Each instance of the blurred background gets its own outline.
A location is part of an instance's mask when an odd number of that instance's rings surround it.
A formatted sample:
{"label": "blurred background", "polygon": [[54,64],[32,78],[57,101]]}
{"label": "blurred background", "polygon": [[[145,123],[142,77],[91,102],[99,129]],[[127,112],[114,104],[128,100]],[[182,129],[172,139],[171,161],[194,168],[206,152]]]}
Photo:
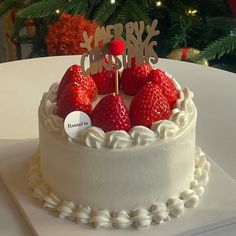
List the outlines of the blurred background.
{"label": "blurred background", "polygon": [[152,22],[153,19],[159,19],[158,27],[162,33],[155,39],[158,43],[156,50],[160,57],[188,61],[201,64],[208,65],[230,71],[236,72],[236,0],[150,0],[34,0],[0,0],[0,62],[36,57],[62,55],[82,54],[85,51],[78,45],[83,41],[82,32],[86,30],[89,35],[93,35],[98,25],[107,25],[121,22],[123,24],[132,21],[143,21],[147,24]]}

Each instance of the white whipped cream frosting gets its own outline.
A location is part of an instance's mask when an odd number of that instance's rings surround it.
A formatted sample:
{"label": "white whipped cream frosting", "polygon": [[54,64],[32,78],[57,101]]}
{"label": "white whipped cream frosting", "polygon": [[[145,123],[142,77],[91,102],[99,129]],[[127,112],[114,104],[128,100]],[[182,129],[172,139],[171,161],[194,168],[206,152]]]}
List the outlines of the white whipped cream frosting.
{"label": "white whipped cream frosting", "polygon": [[[198,146],[195,153],[195,167],[193,180],[191,182],[189,188],[183,191],[177,196],[172,196],[165,202],[154,202],[148,209],[140,208],[134,209],[130,211],[123,210],[117,211],[109,211],[106,209],[93,209],[89,206],[83,206],[78,203],[62,199],[54,193],[43,179],[40,170],[40,163],[39,152],[34,157],[30,159],[30,164],[28,185],[33,191],[33,196],[43,203],[44,207],[57,212],[59,218],[72,220],[77,223],[83,223],[92,225],[96,228],[103,228],[112,226],[118,228],[125,228],[131,226],[138,228],[144,228],[148,227],[152,224],[160,224],[173,218],[181,216],[184,212],[186,208],[193,208],[198,205],[200,196],[204,193],[205,187],[209,180],[208,174],[210,168],[210,164],[207,160],[205,155]],[[123,133],[119,133],[120,136],[125,140],[127,136]],[[120,145],[112,143],[112,136],[109,142],[111,146]],[[136,140],[139,140],[138,136]]]}
{"label": "white whipped cream frosting", "polygon": [[63,119],[56,115],[56,102],[58,86],[58,83],[54,83],[50,88],[48,92],[43,95],[39,110],[39,118],[47,131],[55,135],[63,136],[69,142],[78,143],[81,145],[98,149],[102,148],[119,149],[140,145],[144,146],[153,144],[176,136],[184,128],[190,123],[193,113],[197,111],[192,100],[194,94],[187,88],[181,89],[180,85],[176,81],[170,74],[166,74],[171,78],[179,92],[179,98],[176,103],[169,120],[164,120],[153,123],[151,129],[143,126],[134,126],[128,133],[125,131],[113,131],[105,133],[103,130],[97,127],[93,126],[86,129],[75,139],[68,137],[64,130]]}

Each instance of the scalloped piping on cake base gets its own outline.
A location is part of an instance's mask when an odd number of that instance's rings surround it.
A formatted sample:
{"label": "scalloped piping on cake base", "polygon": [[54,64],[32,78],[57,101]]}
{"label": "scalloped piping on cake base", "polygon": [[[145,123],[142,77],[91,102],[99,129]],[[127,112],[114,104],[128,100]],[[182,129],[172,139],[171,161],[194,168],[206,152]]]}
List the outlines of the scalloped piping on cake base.
{"label": "scalloped piping on cake base", "polygon": [[196,207],[199,201],[199,198],[204,192],[205,187],[209,180],[208,176],[210,168],[210,163],[206,160],[206,156],[199,147],[196,147],[195,158],[195,167],[193,181],[191,181],[189,188],[181,192],[178,196],[170,197],[165,203],[157,201],[151,205],[149,209],[139,208],[134,209],[128,212],[124,210],[114,212],[110,212],[106,209],[93,209],[89,206],[85,206],[66,200],[62,200],[54,193],[50,189],[43,179],[40,172],[40,158],[38,153],[30,159],[30,167],[29,172],[28,185],[33,191],[33,196],[35,197],[43,203],[43,207],[57,212],[59,218],[65,219],[66,218],[78,223],[83,223],[92,225],[96,228],[102,228],[112,226],[118,228],[125,228],[131,226],[138,228],[143,228],[148,227],[152,224],[159,224],[172,219],[170,218],[182,216],[185,208],[192,208]]}

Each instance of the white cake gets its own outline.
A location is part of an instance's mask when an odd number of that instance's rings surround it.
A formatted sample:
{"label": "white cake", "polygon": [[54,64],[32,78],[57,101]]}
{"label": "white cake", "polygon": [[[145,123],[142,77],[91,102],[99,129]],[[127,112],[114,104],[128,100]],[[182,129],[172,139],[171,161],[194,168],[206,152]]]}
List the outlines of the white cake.
{"label": "white cake", "polygon": [[[129,132],[123,131],[113,131],[105,133],[102,129],[93,126],[87,129],[75,140],[68,137],[64,130],[63,119],[56,115],[56,103],[58,84],[53,84],[48,92],[44,94],[39,109],[39,152],[31,161],[29,184],[34,191],[34,196],[43,201],[45,207],[58,211],[60,218],[68,218],[78,222],[93,224],[96,227],[114,226],[120,228],[132,225],[137,228],[146,227],[153,223],[161,223],[169,220],[173,217],[177,217],[184,213],[184,207],[191,208],[197,205],[208,181],[208,173],[210,165],[206,160],[204,153],[196,145],[195,139],[197,115],[197,110],[192,100],[193,94],[188,88],[183,89],[173,80],[179,92],[179,97],[169,120],[154,122],[151,129],[141,126],[133,127]],[[125,97],[125,103],[129,104],[131,97]]]}

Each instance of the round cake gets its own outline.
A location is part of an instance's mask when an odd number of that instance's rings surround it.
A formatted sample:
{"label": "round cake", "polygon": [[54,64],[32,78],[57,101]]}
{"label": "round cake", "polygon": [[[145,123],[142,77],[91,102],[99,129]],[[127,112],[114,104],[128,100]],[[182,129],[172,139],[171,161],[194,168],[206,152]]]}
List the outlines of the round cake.
{"label": "round cake", "polygon": [[[106,131],[94,125],[81,132],[76,139],[69,138],[64,129],[64,118],[58,116],[57,109],[58,90],[59,84],[55,83],[50,87],[49,91],[44,94],[39,109],[39,151],[30,162],[29,186],[34,190],[34,196],[44,203],[44,207],[56,210],[61,218],[67,218],[79,223],[87,223],[99,227],[113,226],[119,228],[131,226],[138,228],[149,226],[153,223],[161,223],[169,220],[173,217],[178,217],[183,214],[186,207],[191,208],[197,205],[207,183],[210,164],[206,159],[205,155],[196,145],[196,132],[197,110],[192,99],[194,94],[187,88],[182,89],[171,75],[166,74],[173,83],[178,93],[178,98],[171,109],[171,113],[168,119],[154,121],[150,127],[142,125],[136,125],[127,130],[118,130]],[[129,111],[133,97],[121,94],[121,95]],[[93,109],[105,96],[99,95],[96,101],[92,103]]]}

